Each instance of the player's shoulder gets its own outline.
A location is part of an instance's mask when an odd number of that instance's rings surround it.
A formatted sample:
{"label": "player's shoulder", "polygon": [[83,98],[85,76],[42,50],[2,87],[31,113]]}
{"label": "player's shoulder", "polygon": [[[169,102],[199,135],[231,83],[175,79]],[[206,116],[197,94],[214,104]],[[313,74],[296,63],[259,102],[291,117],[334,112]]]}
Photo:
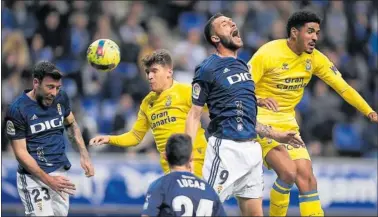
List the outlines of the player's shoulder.
{"label": "player's shoulder", "polygon": [[25,91],[12,101],[8,106],[7,112],[8,116],[13,116],[17,113],[21,113],[29,106],[31,106],[28,104],[29,100],[25,97],[27,97],[26,93],[26,89]]}
{"label": "player's shoulder", "polygon": [[55,100],[57,101],[55,102],[62,103],[66,103],[69,99],[67,94],[64,90],[60,90],[58,94],[57,93]]}
{"label": "player's shoulder", "polygon": [[154,99],[155,99],[156,95],[156,93],[152,91],[150,91],[144,98],[141,103],[141,107],[143,108],[147,108],[149,104],[151,104]]}
{"label": "player's shoulder", "polygon": [[314,49],[311,55],[312,55],[313,58],[328,58],[326,55],[319,50],[318,49]]}
{"label": "player's shoulder", "polygon": [[212,54],[204,60],[196,67],[196,73],[203,73],[211,71],[215,68],[220,61],[220,59],[217,55],[213,54]]}
{"label": "player's shoulder", "polygon": [[210,196],[215,199],[216,198],[218,198],[218,195],[212,186],[205,181],[197,177],[198,181],[203,182],[205,186],[206,192],[206,194]]}
{"label": "player's shoulder", "polygon": [[157,179],[150,184],[148,192],[149,191],[154,191],[159,189],[162,188],[162,184],[163,184],[167,176],[166,174],[165,176],[163,176]]}
{"label": "player's shoulder", "polygon": [[191,84],[178,82],[176,81],[174,81],[174,90],[180,92],[184,92],[190,90],[191,90]]}
{"label": "player's shoulder", "polygon": [[268,42],[263,45],[257,50],[256,54],[263,55],[268,55],[270,56],[278,52],[284,48],[284,46],[288,46],[286,44],[286,39],[277,39]]}

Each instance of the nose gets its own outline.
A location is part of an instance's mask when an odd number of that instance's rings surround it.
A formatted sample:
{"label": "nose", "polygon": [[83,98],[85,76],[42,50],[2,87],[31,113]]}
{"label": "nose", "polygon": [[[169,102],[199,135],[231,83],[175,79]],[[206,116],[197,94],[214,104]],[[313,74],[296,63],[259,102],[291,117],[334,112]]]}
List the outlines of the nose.
{"label": "nose", "polygon": [[153,77],[153,73],[148,73],[148,78],[150,81]]}
{"label": "nose", "polygon": [[317,34],[313,34],[312,40],[315,42],[318,40],[318,35]]}
{"label": "nose", "polygon": [[59,90],[57,88],[53,88],[50,93],[50,96],[51,94],[54,98],[56,96]]}
{"label": "nose", "polygon": [[236,23],[231,20],[230,23],[231,21],[231,27],[234,28],[236,27]]}

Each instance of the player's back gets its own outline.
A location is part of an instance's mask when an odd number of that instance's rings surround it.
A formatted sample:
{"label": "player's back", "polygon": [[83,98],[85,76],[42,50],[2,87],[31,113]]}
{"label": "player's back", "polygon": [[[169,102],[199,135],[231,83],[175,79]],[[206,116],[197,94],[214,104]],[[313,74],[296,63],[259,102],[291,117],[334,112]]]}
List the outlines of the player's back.
{"label": "player's back", "polygon": [[195,176],[189,172],[171,172],[152,183],[146,197],[146,202],[144,206],[143,214],[150,216],[221,216],[225,216],[225,212],[217,194],[211,186],[204,181]]}
{"label": "player's back", "polygon": [[[45,172],[50,173],[62,167],[67,169],[71,167],[71,165],[65,153],[64,130],[63,120],[70,112],[69,104],[67,95],[62,90],[56,97],[52,105],[48,107],[41,107],[38,102],[31,99],[27,96],[26,91],[9,106],[6,117],[7,131],[8,136],[12,139],[25,139],[26,141],[27,149],[31,156],[36,160],[38,164]],[[19,173],[28,173],[20,164],[19,169]]]}
{"label": "player's back", "polygon": [[209,109],[211,122],[210,122],[208,130],[211,135],[220,138],[235,140],[245,140],[255,138],[256,134],[255,130],[257,107],[255,93],[254,94],[255,87],[250,74],[246,63],[239,59],[231,57],[223,57],[213,54],[202,62],[196,69],[196,74],[193,80],[193,104],[200,105],[204,103],[201,100],[202,94],[207,96],[206,102]]}

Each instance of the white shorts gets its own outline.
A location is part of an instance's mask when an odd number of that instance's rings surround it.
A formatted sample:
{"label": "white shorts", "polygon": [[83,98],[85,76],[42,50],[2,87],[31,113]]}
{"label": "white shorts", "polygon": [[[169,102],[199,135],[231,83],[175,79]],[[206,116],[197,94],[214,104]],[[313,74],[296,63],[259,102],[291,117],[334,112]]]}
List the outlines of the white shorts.
{"label": "white shorts", "polygon": [[[54,191],[37,178],[31,175],[17,173],[17,185],[19,194],[22,202],[25,208],[25,214],[28,216],[67,216],[69,208],[69,195],[63,192],[63,194],[66,199],[65,201],[58,193]],[[58,175],[63,176],[67,176],[67,172],[63,169],[60,169],[49,174],[56,177]]]}
{"label": "white shorts", "polygon": [[203,169],[203,177],[215,190],[218,194],[222,203],[231,196],[246,198],[261,198],[263,195],[263,166],[262,150],[260,144],[254,141],[237,142],[232,140],[220,139],[211,136],[208,141],[208,142]]}

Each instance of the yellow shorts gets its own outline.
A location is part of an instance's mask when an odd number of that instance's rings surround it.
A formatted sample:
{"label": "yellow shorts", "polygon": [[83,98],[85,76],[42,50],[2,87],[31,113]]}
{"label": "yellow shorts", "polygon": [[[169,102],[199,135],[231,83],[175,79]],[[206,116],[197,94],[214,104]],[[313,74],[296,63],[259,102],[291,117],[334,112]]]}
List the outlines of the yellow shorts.
{"label": "yellow shorts", "polygon": [[[308,151],[305,147],[295,148],[287,144],[283,144],[271,139],[258,137],[257,140],[260,144],[262,148],[263,152],[264,165],[269,169],[271,169],[267,164],[265,160],[265,158],[269,152],[271,150],[276,147],[280,145],[284,145],[286,148],[292,160],[302,159],[306,159],[311,160]],[[274,130],[281,131],[288,131],[290,130],[299,132],[299,128],[297,123],[295,119],[281,121],[273,120],[269,120],[269,118],[258,118],[259,122],[265,125],[271,126]]]}

